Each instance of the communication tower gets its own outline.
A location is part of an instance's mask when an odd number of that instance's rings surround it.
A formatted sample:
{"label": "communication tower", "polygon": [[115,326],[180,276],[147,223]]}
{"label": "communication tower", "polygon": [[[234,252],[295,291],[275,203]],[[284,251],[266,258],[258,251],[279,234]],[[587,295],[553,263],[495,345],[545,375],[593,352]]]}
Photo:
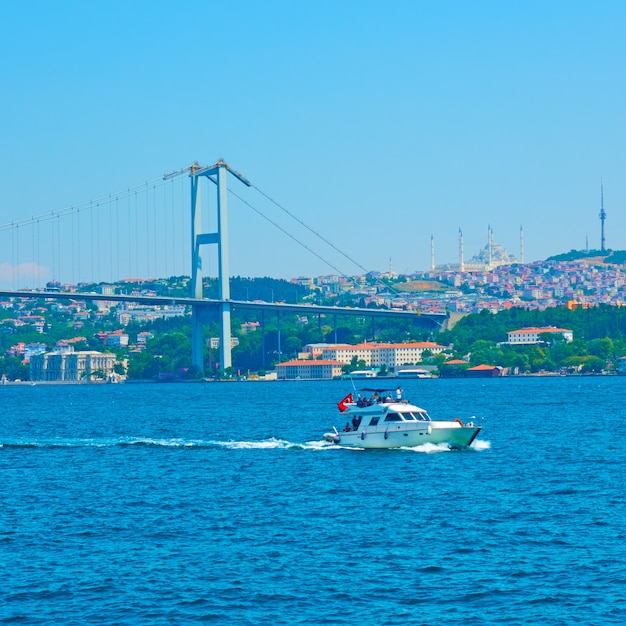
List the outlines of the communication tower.
{"label": "communication tower", "polygon": [[435,250],[434,237],[431,233],[431,271],[434,271],[435,267]]}
{"label": "communication tower", "polygon": [[459,227],[459,259],[460,271],[463,272],[465,271],[464,258],[464,248],[463,235],[461,230]]}
{"label": "communication tower", "polygon": [[606,251],[605,240],[605,225],[606,213],[604,209],[603,202],[603,182],[601,177],[601,210],[599,216],[601,223],[601,251],[604,252]]}

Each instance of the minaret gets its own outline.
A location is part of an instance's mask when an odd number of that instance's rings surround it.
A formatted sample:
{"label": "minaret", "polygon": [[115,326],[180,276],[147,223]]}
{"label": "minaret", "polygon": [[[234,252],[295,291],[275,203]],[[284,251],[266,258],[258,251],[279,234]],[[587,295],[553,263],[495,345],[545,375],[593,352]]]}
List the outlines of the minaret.
{"label": "minaret", "polygon": [[465,271],[464,262],[464,252],[463,237],[461,229],[459,227],[459,259],[460,271],[463,272]]}
{"label": "minaret", "polygon": [[431,271],[435,271],[435,250],[434,241],[434,237],[431,233]]}
{"label": "minaret", "polygon": [[488,229],[488,269],[492,269],[492,230],[489,224]]}
{"label": "minaret", "polygon": [[601,222],[601,251],[604,252],[606,251],[605,240],[605,227],[604,223],[606,218],[606,215],[603,204],[603,182],[601,177],[601,210],[599,215]]}
{"label": "minaret", "polygon": [[523,228],[524,227],[520,226],[520,258],[521,264],[524,264],[524,237]]}

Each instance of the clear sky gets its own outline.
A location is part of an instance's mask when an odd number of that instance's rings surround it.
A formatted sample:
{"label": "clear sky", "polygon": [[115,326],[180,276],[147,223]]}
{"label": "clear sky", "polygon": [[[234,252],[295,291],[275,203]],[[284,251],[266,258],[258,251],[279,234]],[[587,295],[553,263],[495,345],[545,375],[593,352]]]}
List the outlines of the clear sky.
{"label": "clear sky", "polygon": [[[485,245],[490,224],[496,241],[519,258],[519,232],[523,225],[526,262],[570,250],[600,247],[600,179],[604,181],[607,247],[626,249],[626,75],[626,2],[585,0],[355,1],[124,2],[40,1],[3,3],[0,30],[1,97],[0,102],[0,225],[55,211],[126,189],[194,162],[208,164],[221,157],[289,211],[364,268],[405,272],[429,269],[432,234],[437,264],[458,261],[458,228],[463,230],[466,261]],[[231,275],[287,277],[336,273],[355,274],[362,271],[262,198],[230,178],[230,189],[244,195],[267,219],[233,197],[229,202]],[[113,227],[112,215],[130,215],[131,206],[117,204],[96,228],[103,240],[94,244],[93,223],[73,226],[90,250],[82,253],[81,279],[106,279],[98,264],[109,264],[110,279],[131,274],[133,269],[99,257],[131,247],[123,218]],[[5,230],[0,236],[0,285],[6,285],[12,265],[34,263],[48,267],[48,277],[69,267],[70,244],[50,244],[53,235],[36,233],[16,251]],[[327,265],[266,221],[274,220],[332,265]],[[170,261],[180,253],[180,273],[190,273],[186,253],[171,242]],[[188,219],[187,186],[180,221]],[[55,271],[46,246],[56,247]],[[175,230],[167,220],[157,230]],[[145,251],[137,236],[138,255]]]}

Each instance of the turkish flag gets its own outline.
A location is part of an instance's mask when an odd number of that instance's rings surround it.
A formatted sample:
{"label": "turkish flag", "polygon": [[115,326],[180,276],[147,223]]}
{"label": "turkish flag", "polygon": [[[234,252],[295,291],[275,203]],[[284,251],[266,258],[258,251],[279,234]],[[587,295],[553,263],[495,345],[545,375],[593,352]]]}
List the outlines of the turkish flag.
{"label": "turkish flag", "polygon": [[340,412],[343,412],[347,410],[347,405],[353,403],[353,398],[352,393],[350,393],[340,401],[337,406]]}

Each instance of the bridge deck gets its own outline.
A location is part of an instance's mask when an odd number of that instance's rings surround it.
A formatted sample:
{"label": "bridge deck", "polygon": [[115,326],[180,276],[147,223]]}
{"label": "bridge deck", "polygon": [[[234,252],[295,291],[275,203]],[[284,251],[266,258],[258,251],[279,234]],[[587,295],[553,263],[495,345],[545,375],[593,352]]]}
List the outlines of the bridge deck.
{"label": "bridge deck", "polygon": [[75,292],[61,292],[14,290],[0,290],[0,297],[33,298],[39,298],[63,300],[109,301],[116,302],[132,302],[148,305],[160,305],[164,306],[185,305],[199,308],[219,306],[228,303],[232,308],[254,310],[269,310],[275,312],[295,313],[313,315],[342,315],[378,317],[392,317],[427,320],[436,325],[442,325],[449,317],[447,313],[440,313],[351,307],[325,306],[310,304],[299,304],[273,303],[258,301],[223,300],[217,299],[182,297],[121,294],[109,295],[93,293]]}

